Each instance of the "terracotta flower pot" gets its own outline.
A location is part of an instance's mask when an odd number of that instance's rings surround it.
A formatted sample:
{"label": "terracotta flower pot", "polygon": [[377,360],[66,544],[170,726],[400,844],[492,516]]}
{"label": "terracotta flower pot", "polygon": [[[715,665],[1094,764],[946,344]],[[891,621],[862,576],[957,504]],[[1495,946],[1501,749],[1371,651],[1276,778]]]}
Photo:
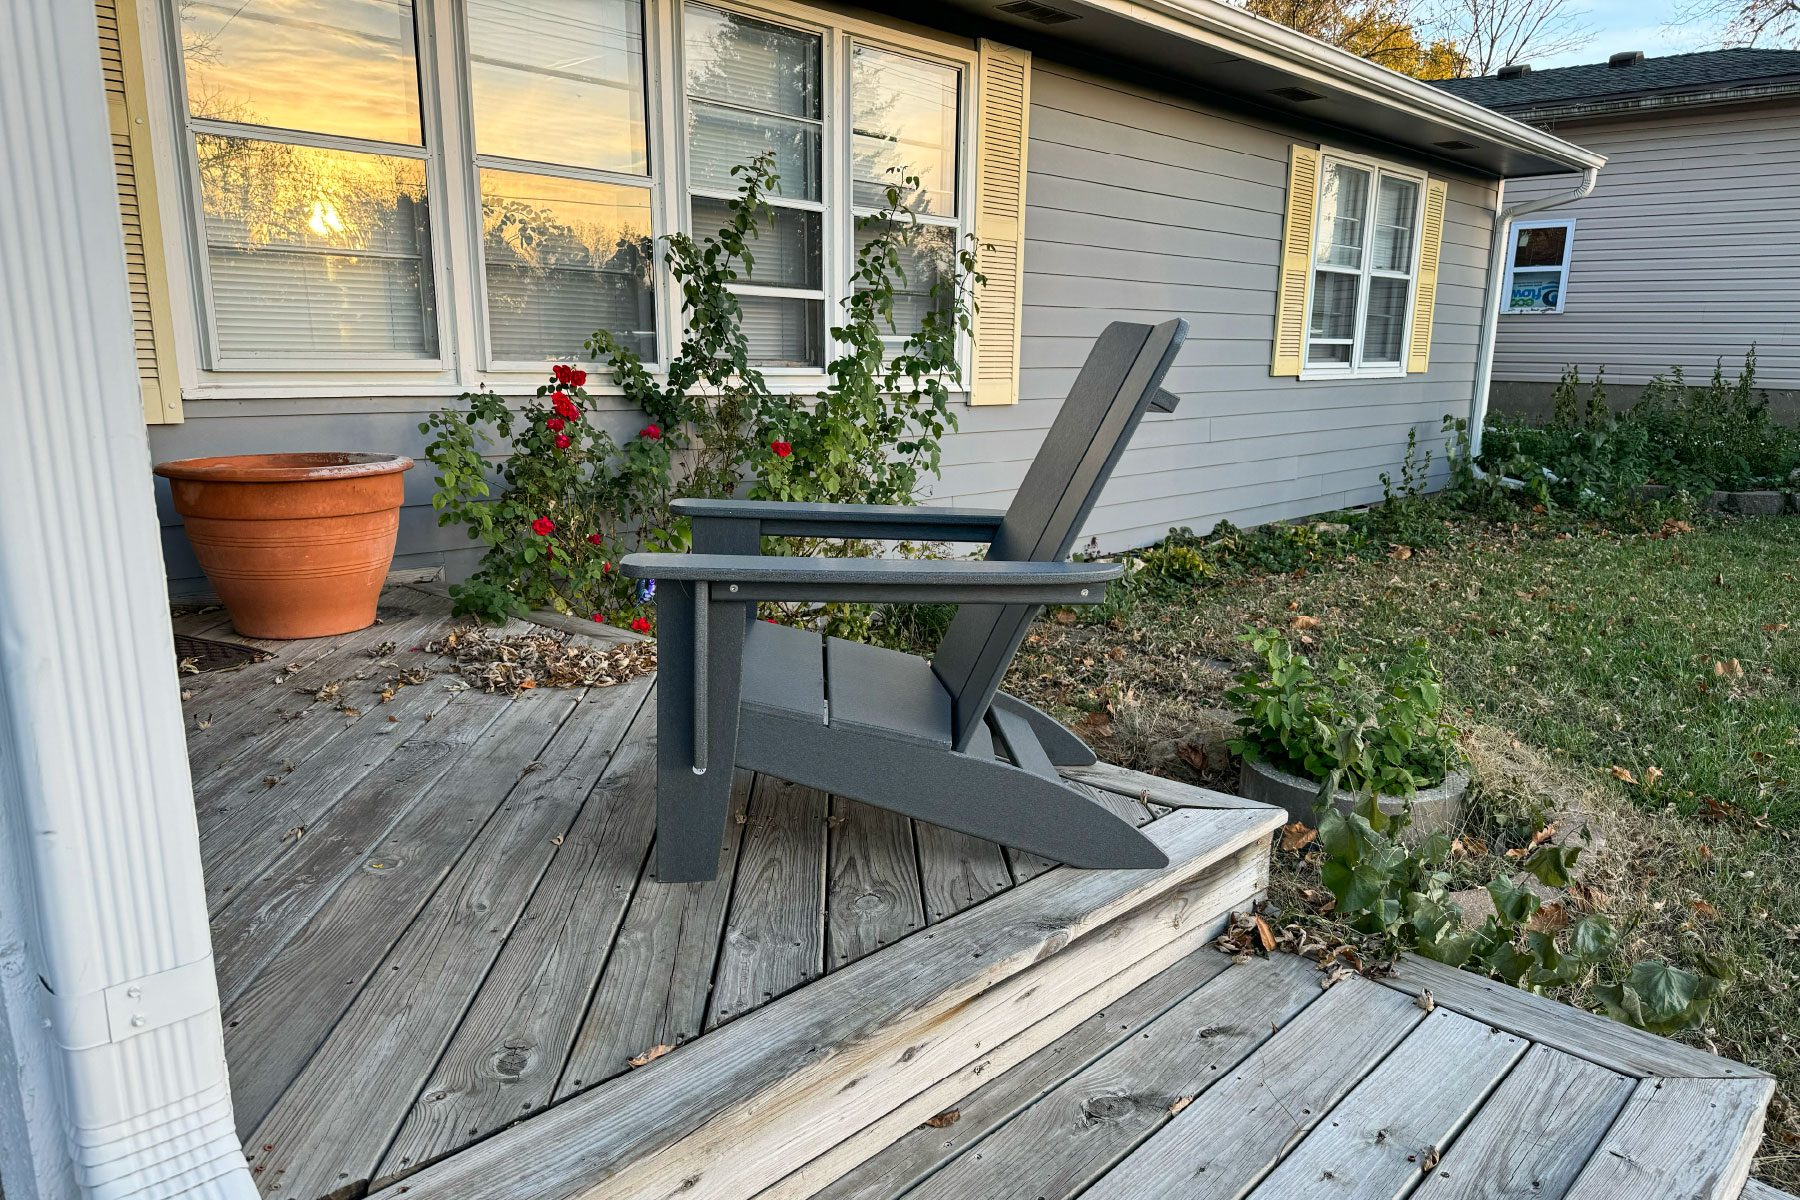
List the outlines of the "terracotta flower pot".
{"label": "terracotta flower pot", "polygon": [[398,455],[321,452],[241,455],[182,460],[156,465],[155,473],[170,480],[172,496],[198,560],[240,633],[247,636],[282,639],[319,637],[358,630],[374,623],[379,594],[394,554],[405,472],[413,461]]}

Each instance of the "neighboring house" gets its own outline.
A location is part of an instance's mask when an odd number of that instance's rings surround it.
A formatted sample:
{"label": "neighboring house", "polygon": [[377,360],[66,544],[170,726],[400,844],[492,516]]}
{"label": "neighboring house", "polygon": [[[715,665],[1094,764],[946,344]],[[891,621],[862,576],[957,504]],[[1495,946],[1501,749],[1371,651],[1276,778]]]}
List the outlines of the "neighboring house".
{"label": "neighboring house", "polygon": [[[1574,364],[1586,379],[1603,367],[1608,384],[1640,385],[1678,365],[1690,380],[1704,381],[1719,359],[1730,377],[1755,345],[1760,379],[1777,411],[1791,419],[1800,414],[1800,207],[1800,50],[1733,49],[1647,59],[1639,53],[1615,54],[1608,63],[1546,70],[1511,65],[1493,76],[1441,82],[1442,89],[1606,154],[1609,166],[1591,197],[1514,227],[1509,276],[1492,371],[1493,406],[1541,414],[1562,371]],[[1508,204],[1554,190],[1550,181],[1508,184]],[[1639,388],[1615,388],[1614,403],[1631,402]]]}
{"label": "neighboring house", "polygon": [[[785,0],[400,3],[344,0],[99,1],[150,440],[155,458],[340,447],[419,454],[421,417],[480,384],[522,397],[602,323],[654,358],[676,338],[679,305],[664,273],[641,252],[648,238],[717,221],[732,165],[773,147],[790,192],[778,201],[780,234],[742,298],[755,349],[778,386],[816,390],[852,249],[852,222],[894,167],[923,176],[929,222],[988,246],[968,394],[931,501],[1001,506],[1021,479],[1090,340],[1112,318],[1186,316],[1195,328],[1170,384],[1195,400],[1144,428],[1087,528],[1108,549],[1146,543],[1173,526],[1264,522],[1377,498],[1413,427],[1429,433],[1470,406],[1498,179],[1545,175],[1564,190],[1600,156],[1211,0],[1148,7],[1121,0],[888,6],[890,13]],[[410,474],[397,565],[469,570],[476,555],[460,529],[436,526],[429,468]],[[176,592],[204,586],[163,490],[164,546]],[[554,241],[522,246],[509,217],[546,225]],[[635,432],[634,416],[618,405],[604,417],[618,434]]]}

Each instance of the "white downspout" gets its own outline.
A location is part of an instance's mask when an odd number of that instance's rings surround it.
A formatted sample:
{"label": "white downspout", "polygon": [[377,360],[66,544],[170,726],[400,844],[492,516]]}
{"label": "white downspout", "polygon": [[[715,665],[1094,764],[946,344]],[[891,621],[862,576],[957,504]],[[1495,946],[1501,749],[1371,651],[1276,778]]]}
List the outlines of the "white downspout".
{"label": "white downspout", "polygon": [[1573,203],[1590,195],[1596,186],[1598,168],[1585,168],[1582,181],[1572,193],[1519,204],[1509,208],[1504,207],[1504,179],[1498,186],[1488,269],[1488,277],[1482,328],[1475,367],[1474,389],[1469,417],[1471,458],[1478,457],[1481,450],[1482,432],[1489,401],[1492,367],[1506,267],[1506,258],[1512,222],[1522,216]]}
{"label": "white downspout", "polygon": [[0,483],[0,1001],[0,1149],[8,1200],[172,1200],[255,1200],[256,1191],[234,1130],[169,615],[137,372],[94,5],[73,0],[7,0],[0,4],[0,246],[0,412],[8,447]]}

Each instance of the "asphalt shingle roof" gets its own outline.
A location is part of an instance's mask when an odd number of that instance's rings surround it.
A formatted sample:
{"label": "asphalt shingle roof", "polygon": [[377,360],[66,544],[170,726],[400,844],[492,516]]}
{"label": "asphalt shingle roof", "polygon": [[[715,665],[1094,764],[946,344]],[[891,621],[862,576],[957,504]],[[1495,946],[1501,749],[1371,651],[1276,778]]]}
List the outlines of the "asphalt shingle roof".
{"label": "asphalt shingle roof", "polygon": [[1519,78],[1503,79],[1493,76],[1437,81],[1437,85],[1458,96],[1502,113],[1655,94],[1675,94],[1764,85],[1785,80],[1800,80],[1800,51],[1744,48],[1646,58],[1635,65],[1615,68],[1604,63],[1533,71]]}

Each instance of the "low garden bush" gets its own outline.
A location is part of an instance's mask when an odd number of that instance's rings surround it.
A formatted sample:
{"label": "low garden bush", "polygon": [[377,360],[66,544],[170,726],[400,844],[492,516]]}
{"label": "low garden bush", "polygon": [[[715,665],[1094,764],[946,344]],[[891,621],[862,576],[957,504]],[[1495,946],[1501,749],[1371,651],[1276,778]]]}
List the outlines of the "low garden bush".
{"label": "low garden bush", "polygon": [[[621,442],[600,426],[585,370],[558,364],[532,400],[517,406],[491,392],[471,393],[421,424],[438,487],[432,499],[442,525],[460,525],[486,548],[476,572],[451,589],[457,611],[492,620],[538,608],[650,629],[654,585],[626,581],[612,564],[633,549],[685,549],[689,532],[669,507],[676,497],[742,495],[777,500],[906,503],[938,469],[941,439],[956,424],[948,402],[960,379],[955,350],[959,333],[969,328],[978,283],[973,241],[945,250],[932,244],[902,197],[916,180],[889,187],[884,208],[860,219],[852,292],[831,335],[840,352],[826,365],[827,386],[811,397],[775,392],[753,364],[732,282],[753,274],[756,237],[774,221],[766,196],[779,185],[771,155],[733,169],[740,186],[722,228],[699,238],[676,232],[663,238],[669,270],[682,296],[683,333],[664,371],[653,374],[634,350],[602,330],[586,346],[642,424]],[[917,329],[901,337],[894,321],[895,298],[909,270],[934,269],[933,300]],[[789,614],[850,636],[867,636],[873,611],[867,606],[834,605]],[[873,549],[859,544],[772,541],[767,552],[865,554]]]}

